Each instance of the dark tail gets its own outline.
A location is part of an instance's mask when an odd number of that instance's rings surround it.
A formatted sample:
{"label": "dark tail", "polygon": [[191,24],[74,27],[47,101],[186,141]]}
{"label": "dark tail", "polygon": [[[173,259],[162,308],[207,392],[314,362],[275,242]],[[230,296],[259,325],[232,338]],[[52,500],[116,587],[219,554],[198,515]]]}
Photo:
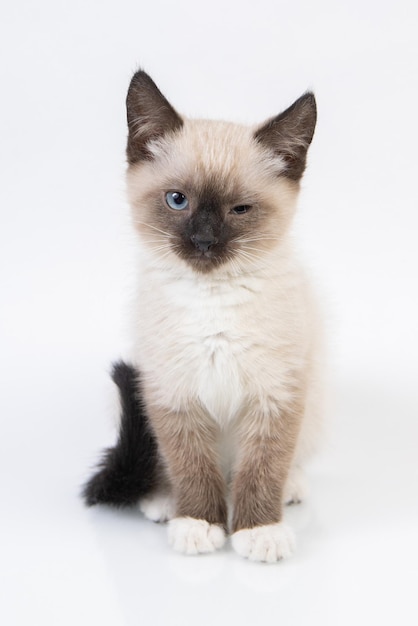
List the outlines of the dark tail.
{"label": "dark tail", "polygon": [[83,489],[82,495],[87,505],[105,504],[117,507],[133,506],[143,496],[150,492],[156,486],[158,461],[157,442],[149,427],[143,404],[140,395],[140,386],[139,373],[131,366],[121,361],[113,365],[112,378],[118,388],[122,407],[118,440],[115,446],[104,451],[102,459],[99,464],[98,470],[87,483]]}

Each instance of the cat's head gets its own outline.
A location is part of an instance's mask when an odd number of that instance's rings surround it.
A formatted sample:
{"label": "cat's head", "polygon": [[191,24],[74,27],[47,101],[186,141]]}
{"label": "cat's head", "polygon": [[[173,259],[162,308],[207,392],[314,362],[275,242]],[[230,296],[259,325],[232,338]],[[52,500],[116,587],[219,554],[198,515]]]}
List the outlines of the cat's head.
{"label": "cat's head", "polygon": [[128,192],[133,212],[134,224],[149,252],[169,264],[185,263],[198,272],[205,273],[228,267],[235,272],[262,264],[264,257],[283,240],[293,215],[301,177],[305,168],[307,150],[313,137],[316,120],[316,103],[312,93],[304,94],[284,112],[255,127],[210,120],[191,120],[181,117],[168,102],[146,72],[140,71],[133,76],[127,96],[128,140],[127,148],[128,168]]}

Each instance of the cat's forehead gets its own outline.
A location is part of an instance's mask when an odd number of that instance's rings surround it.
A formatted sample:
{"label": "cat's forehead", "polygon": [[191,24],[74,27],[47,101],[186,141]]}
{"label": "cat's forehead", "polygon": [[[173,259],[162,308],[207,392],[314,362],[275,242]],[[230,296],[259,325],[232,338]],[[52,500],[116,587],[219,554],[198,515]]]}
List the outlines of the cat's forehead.
{"label": "cat's forehead", "polygon": [[186,120],[182,130],[173,136],[155,144],[152,150],[164,169],[165,176],[174,182],[205,189],[214,185],[223,190],[224,194],[233,194],[244,188],[248,189],[257,187],[268,179],[276,178],[280,163],[277,158],[271,156],[259,147],[253,136],[253,129],[245,126],[221,121],[205,120]]}
{"label": "cat's forehead", "polygon": [[174,145],[186,153],[193,154],[193,160],[198,168],[209,173],[224,171],[231,175],[240,164],[244,165],[251,155],[253,144],[250,128],[244,126],[228,122],[209,120],[186,120],[182,132],[177,135]]}

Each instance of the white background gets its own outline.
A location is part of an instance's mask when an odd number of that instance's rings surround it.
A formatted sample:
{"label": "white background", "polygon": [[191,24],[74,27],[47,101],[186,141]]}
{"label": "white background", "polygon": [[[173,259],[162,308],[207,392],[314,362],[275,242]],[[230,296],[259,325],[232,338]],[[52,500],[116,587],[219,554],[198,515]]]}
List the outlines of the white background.
{"label": "white background", "polygon": [[[324,625],[417,624],[418,537],[418,419],[417,174],[418,23],[415,1],[245,0],[200,2],[49,0],[2,0],[0,23],[0,75],[1,435],[1,622],[10,626],[172,624],[319,624]],[[311,490],[307,502],[287,513],[298,533],[299,547],[295,557],[274,567],[247,563],[227,549],[213,556],[189,558],[171,554],[166,544],[165,528],[143,520],[139,514],[85,509],[77,494],[101,448],[115,440],[108,403],[108,367],[127,346],[125,329],[131,285],[132,242],[124,193],[125,96],[131,73],[143,65],[180,112],[197,117],[209,116],[253,123],[279,112],[309,87],[316,91],[319,116],[296,227],[301,249],[318,282],[327,313],[333,396],[329,433],[324,448],[310,472]]]}

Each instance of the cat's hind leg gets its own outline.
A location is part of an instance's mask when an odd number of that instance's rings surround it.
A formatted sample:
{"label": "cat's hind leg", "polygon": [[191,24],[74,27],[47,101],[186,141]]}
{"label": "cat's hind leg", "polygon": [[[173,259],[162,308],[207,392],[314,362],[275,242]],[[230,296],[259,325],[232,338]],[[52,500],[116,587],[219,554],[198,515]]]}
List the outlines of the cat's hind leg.
{"label": "cat's hind leg", "polygon": [[304,413],[299,431],[294,455],[285,486],[283,497],[284,504],[294,504],[299,503],[306,498],[308,485],[304,469],[305,465],[314,455],[319,446],[321,437],[323,433],[323,426],[325,406],[323,395],[323,386],[319,363],[312,362],[311,365],[311,376],[307,384],[305,406]]}
{"label": "cat's hind leg", "polygon": [[147,519],[156,522],[166,522],[174,518],[175,514],[175,500],[174,496],[169,488],[158,490],[142,498],[139,503],[139,509]]}
{"label": "cat's hind leg", "polygon": [[290,469],[286,482],[283,495],[283,503],[287,505],[298,504],[304,500],[307,492],[307,482],[305,473],[301,466],[295,463],[293,463]]}

